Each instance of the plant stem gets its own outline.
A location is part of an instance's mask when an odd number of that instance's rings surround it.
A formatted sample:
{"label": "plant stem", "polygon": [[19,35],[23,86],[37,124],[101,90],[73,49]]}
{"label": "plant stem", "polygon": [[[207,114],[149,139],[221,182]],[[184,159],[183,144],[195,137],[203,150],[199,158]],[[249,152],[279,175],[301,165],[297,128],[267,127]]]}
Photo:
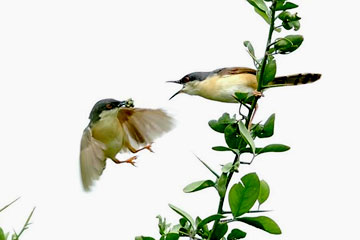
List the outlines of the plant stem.
{"label": "plant stem", "polygon": [[[269,30],[268,37],[264,54],[264,57],[260,65],[260,70],[258,73],[260,74],[258,80],[258,86],[257,91],[259,91],[259,92],[263,90],[263,78],[268,57],[268,51],[271,45],[272,37],[273,32],[275,28],[274,26],[275,20],[275,9],[277,2],[277,0],[273,0],[270,8],[271,12],[271,20]],[[249,116],[251,116],[246,119],[246,128],[249,125],[251,117],[256,105],[258,100],[259,100],[260,96],[256,96],[253,101],[249,112]]]}
{"label": "plant stem", "polygon": [[[260,72],[257,72],[260,74],[258,80],[258,86],[257,90],[260,92],[263,88],[262,86],[263,82],[263,78],[266,64],[268,57],[268,51],[271,45],[273,31],[274,31],[275,14],[275,10],[277,2],[277,0],[273,0],[270,8],[271,12],[271,19],[268,37],[265,50],[264,57],[260,65]],[[228,187],[234,173],[234,171],[230,171],[228,175],[226,185],[226,190],[224,196],[225,197],[220,197],[217,214],[223,214],[223,207],[224,201]],[[261,96],[256,96],[253,101],[247,117],[245,123],[246,128],[248,128],[250,123],[250,121],[258,100]],[[212,239],[211,238],[216,228],[219,224],[221,220],[217,220],[215,221],[208,239]],[[236,156],[233,163],[234,165],[239,159],[238,155],[236,155]]]}

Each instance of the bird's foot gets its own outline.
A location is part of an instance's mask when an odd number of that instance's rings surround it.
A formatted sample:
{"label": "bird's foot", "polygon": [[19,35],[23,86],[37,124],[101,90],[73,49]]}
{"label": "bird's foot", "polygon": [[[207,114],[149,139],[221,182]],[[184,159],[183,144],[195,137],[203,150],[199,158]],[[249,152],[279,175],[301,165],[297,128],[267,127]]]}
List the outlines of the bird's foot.
{"label": "bird's foot", "polygon": [[263,97],[264,96],[262,92],[255,90],[254,89],[253,94],[255,97]]}
{"label": "bird's foot", "polygon": [[136,153],[145,149],[149,150],[151,152],[155,152],[151,149],[151,145],[153,144],[149,144],[145,146],[144,147],[137,150],[136,149],[134,153]]}
{"label": "bird's foot", "polygon": [[126,160],[121,161],[117,159],[113,158],[115,159],[111,159],[117,164],[126,163],[130,163],[131,165],[136,166],[134,161],[137,159],[137,156],[134,156]]}

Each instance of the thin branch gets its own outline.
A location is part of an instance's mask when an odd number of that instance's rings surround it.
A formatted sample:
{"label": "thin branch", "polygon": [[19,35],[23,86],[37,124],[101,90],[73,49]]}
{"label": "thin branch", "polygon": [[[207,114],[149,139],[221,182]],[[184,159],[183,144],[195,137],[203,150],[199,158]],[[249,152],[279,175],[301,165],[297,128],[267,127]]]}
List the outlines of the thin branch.
{"label": "thin branch", "polygon": [[0,212],[1,212],[10,206],[18,200],[21,198],[19,196],[18,198],[14,200],[10,203],[5,206],[1,209],[0,208]]}
{"label": "thin branch", "polygon": [[28,229],[28,227],[31,223],[30,224],[30,220],[35,210],[35,207],[34,207],[27,219],[23,227],[19,233],[18,235],[15,231],[15,236],[14,240],[18,240],[19,238],[26,229]]}
{"label": "thin branch", "polygon": [[195,154],[194,154],[197,159],[211,172],[217,177],[215,178],[219,178],[219,175],[213,170],[203,161]]}

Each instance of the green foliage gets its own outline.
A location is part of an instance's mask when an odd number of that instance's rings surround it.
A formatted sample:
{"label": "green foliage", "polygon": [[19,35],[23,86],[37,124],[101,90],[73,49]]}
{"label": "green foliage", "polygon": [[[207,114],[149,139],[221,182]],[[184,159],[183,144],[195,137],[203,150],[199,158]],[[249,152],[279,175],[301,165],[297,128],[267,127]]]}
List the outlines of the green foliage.
{"label": "green foliage", "polygon": [[277,52],[281,54],[287,54],[292,52],[299,48],[302,43],[304,39],[302,35],[289,35],[285,37],[277,39],[274,45],[274,49],[276,53]]}
{"label": "green foliage", "polygon": [[[30,221],[34,212],[35,208],[34,207],[30,214],[26,220],[24,225],[18,234],[14,229],[14,233],[11,236],[11,240],[19,240],[21,235],[22,235],[24,231],[28,229],[29,225],[31,224]],[[9,233],[4,233],[3,229],[0,226],[0,240],[7,240],[10,235]],[[1,213],[3,211],[17,201],[20,198],[18,198],[16,199],[10,203],[6,205],[2,208],[0,210]]]}
{"label": "green foliage", "polygon": [[233,217],[238,217],[248,212],[252,208],[256,201],[259,195],[260,187],[260,182],[258,177],[256,173],[250,173],[241,178],[242,182],[237,183],[232,186],[229,193],[229,203]]}
{"label": "green foliage", "polygon": [[[218,173],[209,167],[206,163],[199,159],[204,166],[212,173],[214,178],[195,182],[188,184],[183,190],[187,193],[197,192],[210,187],[214,187],[218,191],[219,203],[217,212],[203,218],[197,217],[193,218],[190,214],[173,205],[169,204],[170,208],[180,215],[179,224],[172,227],[159,217],[160,240],[176,239],[187,237],[191,239],[216,240],[233,240],[245,238],[248,234],[237,228],[229,228],[232,222],[247,224],[272,234],[281,234],[280,227],[270,218],[266,216],[250,216],[254,213],[267,212],[266,210],[259,210],[261,205],[270,197],[270,186],[265,180],[260,180],[256,173],[245,174],[237,183],[231,185],[231,180],[244,164],[251,164],[258,155],[271,152],[275,153],[284,152],[291,148],[287,145],[276,143],[270,143],[262,147],[257,146],[257,137],[266,140],[274,135],[275,119],[275,114],[270,115],[265,122],[251,123],[253,113],[261,94],[244,93],[238,92],[233,97],[243,106],[249,110],[245,116],[239,109],[240,119],[236,115],[232,116],[228,113],[224,113],[219,119],[209,121],[209,127],[224,137],[222,145],[212,147],[213,151],[226,152],[232,152],[234,157],[232,162],[225,162],[221,166],[221,172]],[[274,40],[272,36],[275,31],[288,30],[298,31],[300,27],[300,18],[297,14],[290,12],[299,5],[286,0],[246,0],[254,9],[269,25],[269,32],[265,51],[261,59],[255,56],[255,47],[248,41],[244,41],[244,45],[255,65],[258,84],[257,92],[261,92],[276,78],[277,66],[276,58],[278,54],[288,54],[298,49],[301,45],[304,39],[302,35],[289,35],[281,36]],[[249,162],[242,161],[243,154],[252,154],[253,159]],[[154,239],[152,238],[138,237],[138,240]],[[253,210],[254,206],[258,201],[258,210]],[[227,205],[225,199],[229,200]]]}
{"label": "green foliage", "polygon": [[281,231],[279,227],[271,218],[264,216],[261,216],[257,217],[247,217],[237,218],[237,220],[243,222],[260,229],[272,234],[281,234]]}
{"label": "green foliage", "polygon": [[177,207],[171,204],[169,204],[169,207],[184,218],[190,223],[191,227],[195,227],[195,223],[193,219],[189,214]]}
{"label": "green foliage", "polygon": [[225,129],[229,124],[236,123],[237,120],[236,120],[235,116],[232,117],[232,119],[228,113],[224,113],[218,120],[213,120],[209,121],[209,126],[214,130],[221,133],[224,133]]}
{"label": "green foliage", "polygon": [[264,203],[268,198],[270,194],[270,188],[266,181],[265,180],[261,180],[260,183],[260,188],[258,197],[259,207],[260,209],[260,205]]}
{"label": "green foliage", "polygon": [[271,55],[270,55],[267,60],[264,73],[263,84],[266,85],[272,81],[274,80],[276,73],[276,62],[275,58]]}
{"label": "green foliage", "polygon": [[239,229],[233,229],[230,233],[227,238],[227,240],[234,240],[241,239],[246,237],[246,232],[244,232]]}
{"label": "green foliage", "polygon": [[204,181],[200,181],[194,182],[186,186],[183,190],[186,193],[195,192],[203,189],[206,188],[215,186],[215,183],[211,180],[202,180]]}

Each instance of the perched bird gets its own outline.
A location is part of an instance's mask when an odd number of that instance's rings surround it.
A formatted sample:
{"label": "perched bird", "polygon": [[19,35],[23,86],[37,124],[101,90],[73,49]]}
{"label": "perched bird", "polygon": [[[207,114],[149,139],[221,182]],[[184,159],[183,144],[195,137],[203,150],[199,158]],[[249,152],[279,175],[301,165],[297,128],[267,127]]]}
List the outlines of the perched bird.
{"label": "perched bird", "polygon": [[134,108],[133,101],[130,99],[126,101],[120,101],[113,99],[104,99],[97,102],[92,109],[89,117],[90,122],[84,131],[81,139],[80,162],[81,177],[84,190],[89,191],[91,186],[95,180],[99,179],[105,167],[106,159],[109,158],[117,164],[124,163],[129,163],[133,165],[136,156],[120,161],[115,156],[121,151],[128,151],[136,153],[144,149],[151,151],[151,144],[154,139],[171,130],[173,123],[172,118],[160,109],[150,109]]}
{"label": "perched bird", "polygon": [[[256,75],[256,70],[250,68],[240,67],[233,67],[231,68],[223,68],[208,72],[196,72],[185,75],[183,78],[177,81],[167,81],[169,82],[178,83],[184,86],[169,99],[171,99],[180,93],[185,93],[191,95],[197,95],[212,100],[230,103],[238,103],[234,96],[234,92],[248,93],[251,95],[262,95],[257,90],[258,85]],[[267,88],[281,86],[286,86],[311,83],[317,80],[322,76],[320,74],[305,73],[279,77],[276,78],[266,86]]]}

